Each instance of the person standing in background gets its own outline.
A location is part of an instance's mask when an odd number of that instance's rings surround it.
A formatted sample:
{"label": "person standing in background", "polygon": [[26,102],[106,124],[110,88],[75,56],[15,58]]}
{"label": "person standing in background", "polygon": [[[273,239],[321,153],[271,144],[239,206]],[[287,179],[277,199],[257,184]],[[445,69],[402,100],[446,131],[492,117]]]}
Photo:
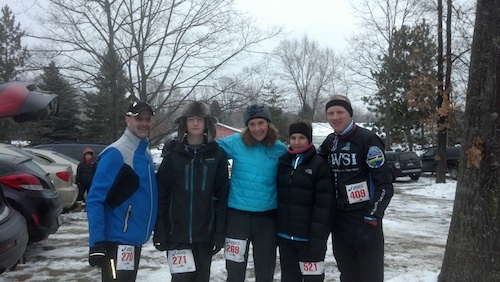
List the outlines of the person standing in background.
{"label": "person standing in background", "polygon": [[271,114],[269,108],[262,104],[254,104],[247,107],[244,113],[244,120],[246,127],[241,134],[235,134],[216,140],[227,153],[228,157],[233,160],[228,203],[228,211],[226,227],[226,240],[225,249],[226,267],[228,274],[227,281],[234,282],[244,282],[245,278],[250,244],[252,245],[256,281],[262,282],[273,281],[276,259],[276,219],[277,197],[276,182],[279,157],[285,153],[287,148],[278,138],[278,131],[271,122]]}
{"label": "person standing in background", "polygon": [[333,249],[342,282],[382,282],[384,278],[384,240],[382,224],[384,213],[394,193],[391,172],[385,160],[385,147],[383,141],[373,132],[356,125],[353,119],[353,111],[349,99],[345,96],[335,94],[326,105],[326,113],[327,119],[334,132],[329,134],[318,150],[320,155],[327,161],[334,176],[337,199],[337,208],[333,228]]}
{"label": "person standing in background", "polygon": [[281,156],[278,171],[277,187],[278,191],[277,227],[281,272],[281,281],[288,282],[319,282],[324,280],[325,265],[324,260],[327,248],[327,242],[331,229],[335,204],[332,175],[328,165],[320,156],[316,154],[316,149],[312,143],[312,126],[310,122],[299,120],[289,125],[289,144],[288,152]]}
{"label": "person standing in background", "polygon": [[92,181],[94,175],[97,167],[97,163],[94,158],[94,151],[90,148],[86,147],[84,150],[82,155],[82,159],[78,165],[77,170],[76,179],[76,183],[79,190],[77,199],[74,210],[77,211],[81,211],[83,206],[85,202],[85,193],[88,194]]}
{"label": "person standing in background", "polygon": [[[227,206],[228,186],[228,160],[225,152],[214,140],[216,136],[216,118],[212,117],[208,105],[198,101],[189,102],[184,108],[182,115],[174,121],[178,124],[178,135],[176,140],[172,140],[165,146],[163,161],[157,172],[157,177],[159,192],[159,206],[156,226],[153,239],[156,248],[161,251],[167,251],[167,259],[172,277],[171,282],[208,282],[210,278],[210,271],[212,256],[219,252],[224,245],[224,236]],[[186,260],[181,264],[175,263],[181,256]]]}
{"label": "person standing in background", "polygon": [[87,198],[87,211],[89,230],[89,265],[101,268],[101,277],[103,282],[114,281],[136,281],[142,245],[148,241],[155,225],[158,205],[158,192],[152,156],[149,150],[149,142],[148,138],[153,122],[154,113],[150,105],[143,101],[135,101],[129,105],[125,118],[127,127],[123,135],[116,141],[107,147],[100,155],[99,163]]}

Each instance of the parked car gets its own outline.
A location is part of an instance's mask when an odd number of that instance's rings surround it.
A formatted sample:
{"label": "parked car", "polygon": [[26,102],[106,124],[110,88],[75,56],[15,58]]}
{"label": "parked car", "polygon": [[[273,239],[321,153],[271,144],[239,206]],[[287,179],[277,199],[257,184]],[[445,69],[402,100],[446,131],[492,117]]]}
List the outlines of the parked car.
{"label": "parked car", "polygon": [[33,148],[50,150],[58,152],[73,158],[81,161],[84,149],[88,147],[94,151],[94,155],[97,159],[98,155],[109,145],[102,144],[88,143],[52,143],[50,144],[40,144],[33,146]]}
{"label": "parked car", "polygon": [[407,151],[385,151],[387,163],[391,169],[392,173],[392,181],[394,182],[398,177],[402,177],[409,176],[413,180],[418,180],[422,172],[422,168],[420,159],[415,152]]}
{"label": "parked car", "polygon": [[27,231],[26,219],[16,210],[11,207],[4,195],[1,187],[0,192],[0,274],[9,269],[14,269],[17,265],[19,261],[23,258],[29,238]]}
{"label": "parked car", "polygon": [[[461,147],[456,147],[448,146],[446,149],[446,157],[447,161],[446,168],[447,166],[447,171],[452,179],[457,179],[458,173],[459,164],[461,153]],[[423,172],[429,172],[436,173],[437,163],[436,156],[438,147],[431,147],[424,152],[420,157],[422,164],[422,168]]]}
{"label": "parked car", "polygon": [[53,182],[54,187],[58,192],[63,208],[70,210],[73,206],[78,195],[78,187],[74,182],[73,171],[70,165],[58,164],[53,164],[41,158],[35,156],[15,146],[7,144],[0,144],[0,153],[23,156],[30,158],[45,171]]}
{"label": "parked car", "polygon": [[78,165],[80,161],[55,151],[42,149],[30,148],[25,147],[23,150],[47,161],[51,163],[59,164],[63,164],[70,165],[72,169],[73,173],[73,180],[75,180],[77,171]]}
{"label": "parked car", "polygon": [[55,233],[58,229],[61,223],[61,214],[63,209],[59,195],[51,180],[41,168],[34,162],[30,158],[5,154],[0,153],[0,184],[4,195],[11,207],[18,211],[26,219],[29,238],[29,242],[37,242],[47,238],[51,234]]}

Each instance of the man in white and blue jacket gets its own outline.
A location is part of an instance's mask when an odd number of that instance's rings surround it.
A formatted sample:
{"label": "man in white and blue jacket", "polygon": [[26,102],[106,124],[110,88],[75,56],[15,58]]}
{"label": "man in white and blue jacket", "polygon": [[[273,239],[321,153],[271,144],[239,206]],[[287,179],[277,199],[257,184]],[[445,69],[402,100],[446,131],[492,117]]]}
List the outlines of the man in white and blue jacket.
{"label": "man in white and blue jacket", "polygon": [[87,211],[89,227],[89,264],[102,268],[102,281],[135,281],[137,273],[142,245],[148,241],[155,225],[158,205],[157,187],[152,158],[149,148],[148,136],[152,126],[154,113],[150,105],[143,101],[137,101],[130,104],[126,116],[127,127],[123,135],[100,154],[100,162],[92,182],[87,199]]}

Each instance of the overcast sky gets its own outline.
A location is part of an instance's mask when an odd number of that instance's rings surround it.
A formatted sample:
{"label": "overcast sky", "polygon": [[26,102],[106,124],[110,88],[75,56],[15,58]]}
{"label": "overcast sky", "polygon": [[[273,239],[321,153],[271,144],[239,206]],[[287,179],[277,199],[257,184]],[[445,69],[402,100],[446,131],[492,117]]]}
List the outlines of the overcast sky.
{"label": "overcast sky", "polygon": [[300,38],[303,34],[307,34],[310,38],[318,42],[321,47],[328,47],[338,52],[345,47],[345,38],[350,37],[355,28],[355,21],[352,15],[353,11],[348,0],[311,0],[307,1],[301,0],[236,0],[237,7],[243,11],[246,11],[260,23],[264,26],[269,25],[280,25],[290,32],[289,39],[296,38]]}

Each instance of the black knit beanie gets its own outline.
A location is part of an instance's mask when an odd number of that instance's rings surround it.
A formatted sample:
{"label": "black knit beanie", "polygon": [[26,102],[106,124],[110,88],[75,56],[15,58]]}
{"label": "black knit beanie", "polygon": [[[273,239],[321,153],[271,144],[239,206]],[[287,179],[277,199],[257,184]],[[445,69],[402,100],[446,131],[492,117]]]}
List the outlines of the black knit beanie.
{"label": "black knit beanie", "polygon": [[257,118],[262,118],[268,121],[269,122],[271,122],[271,116],[270,109],[266,106],[262,104],[254,104],[249,106],[248,106],[244,113],[244,121],[246,126],[248,126],[248,122],[252,119]]}
{"label": "black knit beanie", "polygon": [[312,141],[312,127],[308,124],[304,122],[296,122],[289,125],[289,136],[290,136],[295,133],[299,133],[303,134],[308,140],[310,144]]}

